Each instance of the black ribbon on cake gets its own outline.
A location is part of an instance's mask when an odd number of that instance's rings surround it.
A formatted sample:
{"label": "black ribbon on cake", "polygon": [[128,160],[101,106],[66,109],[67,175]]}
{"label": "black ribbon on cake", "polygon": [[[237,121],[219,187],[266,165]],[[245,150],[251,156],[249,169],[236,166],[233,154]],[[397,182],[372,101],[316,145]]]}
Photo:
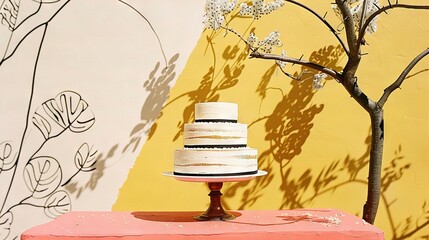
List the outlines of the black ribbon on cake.
{"label": "black ribbon on cake", "polygon": [[237,123],[237,120],[227,119],[197,119],[199,120],[195,120],[195,122],[208,122],[223,123]]}
{"label": "black ribbon on cake", "polygon": [[204,177],[220,177],[237,176],[252,175],[257,174],[258,170],[254,171],[246,172],[234,173],[230,173],[212,174],[194,174],[175,172],[174,170],[173,174],[179,176],[187,176]]}
{"label": "black ribbon on cake", "polygon": [[[182,173],[174,171],[173,174],[179,176],[205,177],[219,177],[238,176],[253,175],[258,173],[258,169],[254,171],[245,172],[227,173],[219,173],[215,174],[207,173],[208,174],[200,173]],[[234,145],[184,145],[184,148],[240,148],[247,147],[247,144],[238,144]],[[237,120],[229,119],[196,119],[195,122],[200,123],[208,122],[215,123],[235,123],[239,122]]]}

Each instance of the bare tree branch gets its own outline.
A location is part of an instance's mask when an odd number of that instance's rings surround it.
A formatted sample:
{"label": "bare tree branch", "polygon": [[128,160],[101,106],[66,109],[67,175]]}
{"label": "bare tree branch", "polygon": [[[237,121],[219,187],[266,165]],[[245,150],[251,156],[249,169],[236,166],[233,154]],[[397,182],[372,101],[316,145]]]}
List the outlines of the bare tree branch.
{"label": "bare tree branch", "polygon": [[[302,79],[302,76],[305,74],[310,74],[313,72],[309,71],[301,71],[301,72],[298,76],[294,76],[294,75],[289,73],[284,70],[282,66],[278,63],[276,63],[278,67],[284,75],[292,79],[298,81],[302,81],[307,79]],[[314,75],[313,73],[312,76]]]}
{"label": "bare tree branch", "polygon": [[415,74],[408,75],[405,79],[411,78],[422,73],[427,72],[429,71],[429,68],[425,68],[427,69],[423,69],[419,71],[414,73]]}
{"label": "bare tree branch", "polygon": [[357,41],[356,31],[355,28],[352,15],[350,9],[344,0],[336,0],[336,3],[340,10],[343,17],[343,22],[345,27],[348,45],[350,50],[350,54],[349,57],[355,59],[359,58],[358,57],[359,45]]}
{"label": "bare tree branch", "polygon": [[335,36],[343,48],[347,55],[349,55],[349,50],[345,43],[344,42],[340,37],[338,33],[332,25],[323,17],[317,13],[312,9],[308,7],[301,3],[297,2],[293,0],[287,0],[285,1],[294,4],[303,8],[315,16],[326,25],[329,29]]}
{"label": "bare tree branch", "polygon": [[[380,8],[368,17],[365,22],[361,27],[359,31],[359,35],[357,41],[358,43],[362,42],[366,32],[366,29],[372,20],[376,17],[382,13],[394,8],[403,8],[412,9],[429,10],[429,5],[417,5],[401,4],[398,3],[394,4],[390,4],[386,6]],[[355,53],[357,54],[359,50],[360,46],[358,46],[358,48]]]}
{"label": "bare tree branch", "polygon": [[296,77],[289,73],[285,71],[279,63],[276,63],[278,67],[284,75],[292,79],[297,81],[301,80],[300,78],[301,76]]}
{"label": "bare tree branch", "polygon": [[362,11],[360,19],[359,29],[363,29],[362,28],[364,21],[366,13],[367,7],[366,8],[367,2],[367,0],[363,0],[362,7]]}
{"label": "bare tree branch", "polygon": [[305,60],[287,57],[285,56],[271,54],[267,54],[258,52],[253,52],[250,54],[250,58],[255,58],[266,59],[277,60],[279,61],[292,63],[308,67],[321,72],[325,73],[338,81],[342,81],[342,75],[336,71],[330,68]]}
{"label": "bare tree branch", "polygon": [[428,48],[414,58],[411,62],[404,70],[396,80],[389,86],[385,89],[383,94],[378,102],[379,106],[382,107],[385,103],[392,92],[399,88],[409,73],[415,66],[422,59],[429,54],[429,48]]}

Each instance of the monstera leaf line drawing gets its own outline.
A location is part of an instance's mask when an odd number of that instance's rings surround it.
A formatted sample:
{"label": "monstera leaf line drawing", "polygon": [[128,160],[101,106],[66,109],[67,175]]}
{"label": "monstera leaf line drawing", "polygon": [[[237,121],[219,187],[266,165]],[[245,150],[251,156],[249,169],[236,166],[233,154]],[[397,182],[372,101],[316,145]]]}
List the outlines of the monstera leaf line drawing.
{"label": "monstera leaf line drawing", "polygon": [[87,143],[83,143],[85,144],[82,144],[78,151],[76,152],[75,159],[75,164],[77,168],[81,171],[88,172],[95,170],[95,165],[97,161],[96,156],[97,151],[92,152],[91,150],[92,150]]}
{"label": "monstera leaf line drawing", "polygon": [[70,183],[75,176],[81,172],[90,172],[95,170],[96,169],[96,165],[98,158],[96,158],[96,156],[97,150],[93,151],[89,146],[87,143],[83,143],[79,148],[75,155],[74,162],[77,169],[77,171],[66,181],[60,186],[65,186]]}
{"label": "monstera leaf line drawing", "polygon": [[62,178],[62,173],[60,165],[57,160],[51,157],[44,156],[42,157],[38,157],[30,160],[25,167],[24,172],[24,177],[25,183],[27,187],[32,193],[31,197],[38,199],[41,199],[46,197],[53,193],[59,186],[61,182]]}
{"label": "monstera leaf line drawing", "polygon": [[78,93],[71,91],[63,91],[53,99],[51,99],[43,103],[42,106],[37,109],[33,118],[33,123],[41,132],[46,139],[48,139],[57,136],[67,129],[69,129],[73,132],[78,133],[86,131],[94,124],[95,120],[94,114],[90,111],[88,103],[82,99]]}
{"label": "monstera leaf line drawing", "polygon": [[56,218],[66,213],[71,211],[71,202],[69,194],[65,191],[60,190],[54,193],[49,197],[45,203],[44,208],[45,215],[51,218]]}
{"label": "monstera leaf line drawing", "polygon": [[19,3],[15,1],[9,0],[5,0],[0,6],[0,14],[2,18],[1,23],[6,26],[7,26],[10,31],[12,31],[15,27],[16,21],[18,14],[19,7]]}
{"label": "monstera leaf line drawing", "polygon": [[5,214],[0,217],[0,239],[5,239],[9,236],[10,230],[11,225],[13,221],[13,216],[11,212],[6,212]]}
{"label": "monstera leaf line drawing", "polygon": [[16,154],[14,154],[12,145],[11,143],[6,141],[7,142],[4,142],[0,143],[0,175],[3,171],[7,171],[9,170],[15,165],[17,158],[16,159]]}

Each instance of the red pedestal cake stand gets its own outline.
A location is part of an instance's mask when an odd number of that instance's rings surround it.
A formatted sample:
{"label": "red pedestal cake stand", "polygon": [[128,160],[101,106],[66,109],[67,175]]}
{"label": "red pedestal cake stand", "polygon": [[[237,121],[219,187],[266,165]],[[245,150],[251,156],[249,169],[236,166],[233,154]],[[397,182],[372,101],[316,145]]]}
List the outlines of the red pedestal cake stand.
{"label": "red pedestal cake stand", "polygon": [[236,216],[228,213],[224,210],[221,204],[221,195],[222,197],[221,189],[224,182],[234,182],[247,181],[253,179],[257,177],[266,175],[268,173],[265,171],[260,170],[255,174],[247,175],[225,176],[192,176],[176,175],[172,172],[164,172],[163,174],[164,176],[173,177],[177,180],[181,181],[190,182],[207,182],[211,193],[207,194],[210,198],[210,204],[207,210],[203,213],[194,217],[195,219],[200,221],[217,220],[230,220],[235,219]]}

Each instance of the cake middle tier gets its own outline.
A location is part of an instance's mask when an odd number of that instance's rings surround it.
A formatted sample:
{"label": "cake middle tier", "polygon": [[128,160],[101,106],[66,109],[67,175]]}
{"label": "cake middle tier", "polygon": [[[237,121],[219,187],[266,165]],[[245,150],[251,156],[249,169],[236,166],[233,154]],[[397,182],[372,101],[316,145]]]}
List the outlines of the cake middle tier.
{"label": "cake middle tier", "polygon": [[174,173],[183,175],[216,176],[250,174],[254,174],[258,171],[257,153],[256,149],[245,147],[247,148],[188,148],[175,150],[174,155]]}
{"label": "cake middle tier", "polygon": [[202,122],[198,123],[193,123],[185,124],[184,129],[184,147],[215,147],[217,146],[222,147],[228,146],[233,147],[247,147],[247,124],[233,123],[224,123]]}

